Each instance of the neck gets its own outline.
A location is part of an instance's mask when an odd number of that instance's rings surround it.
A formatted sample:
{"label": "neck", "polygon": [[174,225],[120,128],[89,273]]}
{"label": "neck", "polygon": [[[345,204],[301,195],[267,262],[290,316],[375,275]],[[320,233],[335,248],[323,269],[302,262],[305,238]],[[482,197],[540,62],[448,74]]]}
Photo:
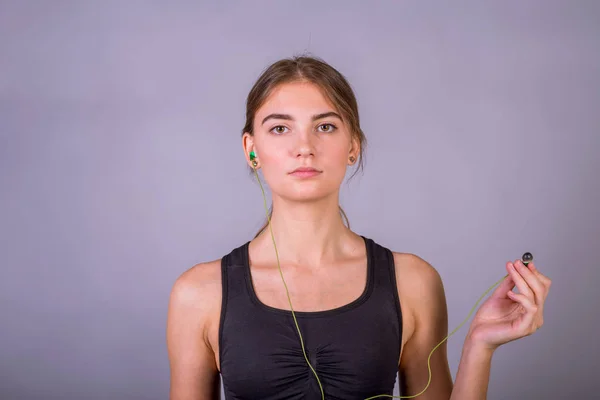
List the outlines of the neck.
{"label": "neck", "polygon": [[[336,196],[313,202],[290,202],[280,198],[273,198],[273,214],[271,218],[271,227],[279,256],[280,262],[310,265],[317,267],[333,259],[342,252],[344,245],[353,234],[344,224],[339,208],[339,202]],[[273,247],[271,231],[268,225],[257,239],[261,242],[261,246]]]}

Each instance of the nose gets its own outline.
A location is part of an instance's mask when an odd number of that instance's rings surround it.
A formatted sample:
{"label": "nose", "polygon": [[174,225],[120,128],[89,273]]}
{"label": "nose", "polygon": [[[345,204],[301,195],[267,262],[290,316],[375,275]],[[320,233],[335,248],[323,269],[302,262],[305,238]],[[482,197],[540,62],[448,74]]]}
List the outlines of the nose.
{"label": "nose", "polygon": [[297,136],[297,140],[295,144],[294,152],[296,157],[305,157],[314,156],[315,154],[314,138],[311,132],[303,132]]}

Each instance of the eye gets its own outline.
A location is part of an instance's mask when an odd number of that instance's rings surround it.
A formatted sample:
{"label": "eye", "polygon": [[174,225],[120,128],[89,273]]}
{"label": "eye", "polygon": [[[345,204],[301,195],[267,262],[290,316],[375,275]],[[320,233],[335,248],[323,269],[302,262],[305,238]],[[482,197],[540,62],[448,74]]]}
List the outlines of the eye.
{"label": "eye", "polygon": [[284,126],[276,126],[269,131],[276,134],[283,134],[287,128]]}
{"label": "eye", "polygon": [[[337,128],[335,125],[326,123],[324,124],[319,125],[319,131],[323,132],[330,133],[334,132]],[[325,129],[320,129],[323,128]]]}

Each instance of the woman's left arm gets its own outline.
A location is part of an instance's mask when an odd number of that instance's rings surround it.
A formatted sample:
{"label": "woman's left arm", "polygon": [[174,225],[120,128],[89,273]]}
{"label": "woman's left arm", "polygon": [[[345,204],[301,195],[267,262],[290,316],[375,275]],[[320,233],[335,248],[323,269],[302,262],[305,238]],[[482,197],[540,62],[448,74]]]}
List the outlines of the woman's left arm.
{"label": "woman's left arm", "polygon": [[464,344],[453,390],[451,393],[450,400],[482,400],[487,398],[487,394],[490,374],[493,351],[479,346],[475,343],[467,336]]}
{"label": "woman's left arm", "polygon": [[[482,400],[486,398],[490,372],[492,355],[499,346],[534,333],[543,325],[543,316],[544,306],[551,284],[551,279],[540,273],[532,261],[526,267],[520,259],[506,264],[508,274],[505,278],[478,310],[472,322],[464,345],[451,400]],[[512,292],[516,285],[518,293]]]}

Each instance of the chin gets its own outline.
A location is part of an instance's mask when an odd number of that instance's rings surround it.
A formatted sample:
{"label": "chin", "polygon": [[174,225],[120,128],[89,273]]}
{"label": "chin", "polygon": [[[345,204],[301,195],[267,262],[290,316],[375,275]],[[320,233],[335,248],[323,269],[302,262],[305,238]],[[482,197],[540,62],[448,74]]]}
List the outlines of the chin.
{"label": "chin", "polygon": [[335,188],[330,188],[318,187],[314,186],[312,187],[303,187],[289,188],[280,194],[281,197],[288,201],[303,202],[310,202],[319,201],[331,196],[335,195],[336,191]]}
{"label": "chin", "polygon": [[312,202],[319,201],[332,196],[336,196],[339,191],[343,178],[339,180],[333,179],[319,179],[324,177],[320,177],[316,179],[296,180],[291,180],[283,179],[270,185],[271,193],[287,201],[294,202]]}

